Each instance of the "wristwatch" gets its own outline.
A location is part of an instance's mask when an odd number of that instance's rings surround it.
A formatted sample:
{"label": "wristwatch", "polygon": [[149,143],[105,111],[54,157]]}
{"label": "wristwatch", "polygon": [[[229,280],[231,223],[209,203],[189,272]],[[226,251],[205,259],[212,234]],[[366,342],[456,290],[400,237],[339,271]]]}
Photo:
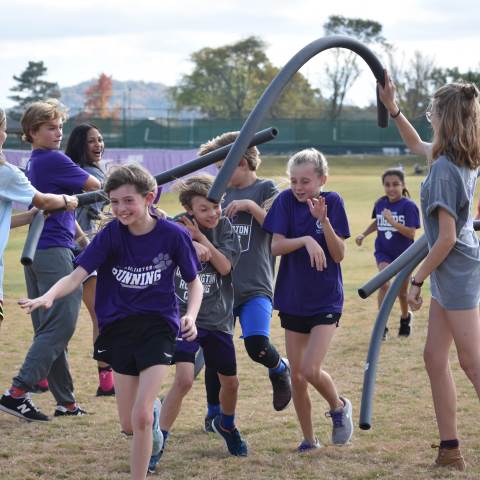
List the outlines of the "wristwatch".
{"label": "wristwatch", "polygon": [[412,276],[410,280],[410,284],[413,286],[415,286],[420,288],[422,287],[424,282],[418,282],[416,281],[414,276]]}

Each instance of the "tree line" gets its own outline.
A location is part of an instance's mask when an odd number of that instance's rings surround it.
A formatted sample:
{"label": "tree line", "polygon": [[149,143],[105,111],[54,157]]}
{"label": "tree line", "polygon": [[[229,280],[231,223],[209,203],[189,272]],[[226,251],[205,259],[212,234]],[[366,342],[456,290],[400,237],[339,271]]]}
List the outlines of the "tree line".
{"label": "tree line", "polygon": [[[236,42],[215,48],[205,47],[191,54],[192,72],[182,76],[178,84],[170,88],[169,93],[177,109],[190,109],[208,118],[243,118],[247,116],[265,89],[280,70],[271,61],[266,53],[267,45],[260,37],[252,36]],[[404,60],[395,47],[384,38],[382,24],[372,20],[331,15],[323,25],[324,35],[344,35],[354,38],[367,45],[383,60],[396,83],[400,108],[411,119],[424,114],[434,90],[445,83],[462,79],[480,85],[480,68],[475,71],[461,71],[456,67],[438,68],[432,58],[417,51],[411,59]],[[319,86],[315,86],[300,72],[296,73],[278,101],[269,112],[270,118],[317,118],[321,116],[334,120],[355,109],[345,104],[346,94],[358,79],[360,72],[359,57],[348,49],[329,49],[325,55],[326,67]],[[17,84],[10,90],[15,93],[10,97],[16,104],[9,114],[14,118],[19,116],[27,104],[39,99],[50,97],[60,98],[60,90],[57,83],[43,80],[48,68],[41,62],[30,61],[24,71],[18,76],[12,76]],[[84,117],[116,118],[121,110],[109,104],[112,93],[112,78],[103,73],[85,92]],[[373,111],[373,106],[364,109]]]}

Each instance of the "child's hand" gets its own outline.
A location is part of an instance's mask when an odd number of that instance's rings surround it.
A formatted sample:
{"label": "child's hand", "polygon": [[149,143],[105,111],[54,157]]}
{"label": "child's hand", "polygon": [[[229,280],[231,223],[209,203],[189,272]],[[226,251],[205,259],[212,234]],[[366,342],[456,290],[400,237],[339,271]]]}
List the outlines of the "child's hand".
{"label": "child's hand", "polygon": [[359,246],[361,246],[365,237],[365,235],[361,234],[359,234],[355,239],[356,244]]}
{"label": "child's hand", "polygon": [[68,211],[72,211],[76,209],[78,205],[78,198],[75,196],[63,195],[63,196],[65,203],[65,210]]}
{"label": "child's hand", "polygon": [[412,311],[416,311],[420,309],[422,305],[423,301],[423,300],[420,294],[421,292],[421,288],[417,286],[413,285],[411,285],[408,292],[407,297],[407,301],[412,310]]}
{"label": "child's hand", "polygon": [[39,308],[49,309],[54,302],[44,295],[34,299],[20,299],[18,302],[22,309],[25,309],[29,313]]}
{"label": "child's hand", "polygon": [[305,239],[305,247],[309,255],[312,268],[316,268],[317,271],[321,271],[327,267],[326,259],[324,251],[314,238],[307,236]]}
{"label": "child's hand", "polygon": [[201,244],[196,241],[192,241],[193,245],[195,249],[197,256],[200,262],[206,262],[210,261],[211,257],[211,253],[209,249],[205,246]]}
{"label": "child's hand", "polygon": [[195,322],[193,318],[188,315],[183,315],[180,320],[180,326],[181,334],[183,339],[190,342],[194,340],[197,336],[197,330]]}
{"label": "child's hand", "polygon": [[250,200],[244,199],[242,200],[235,200],[233,201],[223,210],[223,214],[229,218],[233,218],[238,212],[243,211],[250,213],[250,208],[252,201]]}
{"label": "child's hand", "polygon": [[193,240],[200,241],[203,235],[198,226],[197,222],[193,217],[191,221],[185,214],[184,216],[180,217],[179,220],[187,229],[191,235],[192,239]]}
{"label": "child's hand", "polygon": [[395,220],[393,217],[392,213],[389,209],[385,208],[382,212],[383,217],[392,225],[392,222],[395,222]]}
{"label": "child's hand", "polygon": [[326,222],[327,216],[327,206],[324,197],[317,198],[307,199],[307,204],[312,215],[313,216],[322,223]]}

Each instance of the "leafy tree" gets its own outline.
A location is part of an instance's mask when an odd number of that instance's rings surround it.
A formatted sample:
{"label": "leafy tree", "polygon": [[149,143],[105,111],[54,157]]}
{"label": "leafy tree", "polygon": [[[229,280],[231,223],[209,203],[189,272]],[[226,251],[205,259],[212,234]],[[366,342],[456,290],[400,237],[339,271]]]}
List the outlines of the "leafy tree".
{"label": "leafy tree", "polygon": [[476,84],[479,89],[480,87],[480,63],[477,71],[471,70],[470,69],[465,72],[460,72],[458,68],[459,67],[441,69],[443,68],[433,68],[432,75],[432,81],[435,89],[447,83],[462,80]]}
{"label": "leafy tree", "polygon": [[112,77],[108,76],[104,73],[101,73],[98,80],[85,90],[85,100],[84,109],[87,116],[94,116],[97,118],[117,118],[119,113],[118,108],[110,109],[109,105],[113,92],[113,84]]}
{"label": "leafy tree", "polygon": [[[346,94],[358,78],[360,71],[358,64],[359,58],[357,54],[347,49],[338,48],[330,50],[330,60],[327,65],[326,70],[326,85],[327,89],[330,93],[328,100],[328,115],[331,120],[335,120],[341,115]],[[331,15],[323,26],[325,35],[341,35],[351,37],[367,45],[377,45],[383,47],[389,46],[382,34],[382,25],[375,21],[366,19],[354,18],[348,18],[343,16]]]}
{"label": "leafy tree", "polygon": [[46,76],[47,68],[42,61],[29,61],[25,70],[18,76],[14,75],[13,79],[18,83],[9,90],[19,93],[8,97],[16,103],[10,114],[13,118],[19,118],[27,105],[33,102],[50,98],[60,98],[61,94],[57,83],[44,80],[40,77]]}
{"label": "leafy tree", "polygon": [[[253,107],[262,93],[277,73],[279,69],[272,65],[265,52],[266,45],[260,38],[252,36],[235,43],[216,48],[206,47],[192,54],[191,59],[194,64],[194,68],[191,74],[183,76],[178,86],[173,88],[171,92],[178,108],[187,107],[197,107],[205,114],[210,117],[225,118],[241,118],[247,115]],[[317,103],[318,91],[310,87],[309,83],[301,74],[297,74],[292,81],[296,88],[288,88],[271,111],[271,116],[291,116],[295,114],[294,110],[298,108],[307,110],[315,107]]]}

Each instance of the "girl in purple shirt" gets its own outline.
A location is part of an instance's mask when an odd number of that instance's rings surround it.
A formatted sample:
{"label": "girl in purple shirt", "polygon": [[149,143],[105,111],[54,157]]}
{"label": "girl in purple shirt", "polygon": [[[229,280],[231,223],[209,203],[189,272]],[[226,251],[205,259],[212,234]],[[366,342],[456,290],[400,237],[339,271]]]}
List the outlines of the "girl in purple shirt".
{"label": "girl in purple shirt", "polygon": [[[410,195],[406,186],[404,172],[399,169],[388,169],[382,175],[382,183],[386,194],[376,201],[372,214],[372,221],[363,233],[358,235],[355,240],[357,245],[361,246],[365,237],[377,230],[377,236],[375,242],[375,257],[378,269],[381,271],[413,244],[416,230],[420,227],[420,217],[417,205],[410,199]],[[410,336],[412,315],[408,308],[407,297],[408,281],[406,279],[398,295],[401,311],[400,325],[398,335],[406,337]],[[378,290],[378,307],[379,309],[390,285],[388,281]],[[389,329],[385,326],[384,341]]]}
{"label": "girl in purple shirt", "polygon": [[[195,320],[201,303],[203,288],[197,276],[199,265],[190,236],[182,227],[163,219],[152,216],[149,209],[155,199],[156,181],[143,167],[134,165],[116,168],[106,181],[104,188],[109,197],[115,219],[105,226],[76,260],[77,268],[69,275],[63,278],[40,298],[19,301],[23,308],[32,311],[40,307],[49,309],[55,301],[77,289],[92,270],[98,271],[95,305],[100,334],[95,344],[94,358],[111,364],[114,372],[117,404],[122,431],[128,435],[133,435],[131,457],[131,479],[145,480],[151,454],[157,453],[163,443],[158,424],[158,410],[153,417],[155,398],[166,375],[174,353],[176,339],[180,330],[184,340],[190,341],[196,338]],[[174,288],[174,276],[177,265],[188,287],[188,305],[185,313],[180,319]],[[152,448],[152,424],[156,440],[156,452]]]}
{"label": "girl in purple shirt", "polygon": [[288,166],[291,188],[284,191],[276,198],[264,221],[263,228],[273,234],[272,243],[272,254],[282,256],[274,293],[274,308],[278,310],[282,326],[285,330],[286,351],[291,368],[292,396],[303,435],[298,451],[303,452],[321,446],[313,431],[310,397],[308,391],[309,382],[329,404],[327,415],[333,420],[332,444],[345,444],[350,440],[353,430],[351,402],[344,397],[340,397],[330,375],[321,368],[340,318],[343,306],[343,290],[340,263],[343,259],[345,250],[344,240],[350,236],[347,219],[342,199],[336,192],[322,192],[327,179],[328,167],[325,157],[316,149],[308,149],[299,152],[289,159]]}

